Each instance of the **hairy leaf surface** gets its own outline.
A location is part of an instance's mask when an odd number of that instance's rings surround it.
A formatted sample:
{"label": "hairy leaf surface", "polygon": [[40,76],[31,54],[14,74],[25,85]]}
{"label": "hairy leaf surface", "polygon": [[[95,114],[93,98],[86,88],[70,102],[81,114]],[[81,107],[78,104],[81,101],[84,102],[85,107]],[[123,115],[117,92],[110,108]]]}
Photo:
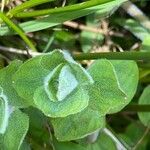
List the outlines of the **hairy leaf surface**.
{"label": "hairy leaf surface", "polygon": [[83,111],[79,113],[65,117],[66,118],[60,118],[52,119],[51,121],[54,128],[55,135],[57,139],[57,140],[62,141],[68,141],[77,139],[82,138],[92,133],[98,129],[104,127],[105,121],[105,117],[99,115],[99,112],[91,109],[90,106]]}
{"label": "hairy leaf surface", "polygon": [[58,50],[53,51],[53,52],[36,57],[31,59],[23,64],[16,73],[13,78],[14,82],[13,86],[21,97],[26,99],[32,105],[40,109],[46,115],[52,117],[63,117],[80,112],[88,106],[89,96],[86,87],[93,83],[93,79],[83,67],[72,59],[72,57],[68,53]]}
{"label": "hairy leaf surface", "polygon": [[23,141],[28,129],[29,124],[29,120],[28,116],[23,113],[19,110],[16,110],[11,114],[7,129],[6,130],[5,134],[0,137],[2,142],[0,144],[1,148],[5,150],[19,150],[20,147]]}

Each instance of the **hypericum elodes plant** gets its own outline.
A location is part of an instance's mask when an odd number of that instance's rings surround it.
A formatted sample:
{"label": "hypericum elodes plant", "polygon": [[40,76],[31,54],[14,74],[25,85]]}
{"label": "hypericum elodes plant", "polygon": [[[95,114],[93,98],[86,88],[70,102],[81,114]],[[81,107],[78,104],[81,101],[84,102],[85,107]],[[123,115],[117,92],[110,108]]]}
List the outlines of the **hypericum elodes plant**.
{"label": "hypericum elodes plant", "polygon": [[13,78],[13,85],[18,93],[22,98],[27,99],[30,104],[42,110],[45,115],[51,117],[65,117],[71,114],[77,113],[81,111],[88,106],[89,96],[88,92],[86,89],[94,82],[92,78],[83,67],[82,67],[72,59],[70,55],[64,52],[60,51],[53,51],[53,52],[36,57],[31,59],[26,62],[20,67],[16,73]]}
{"label": "hypericum elodes plant", "polygon": [[[22,64],[21,62],[15,61],[6,68],[2,69],[0,73],[0,85],[4,94],[7,98],[9,108],[13,108],[10,113],[10,117],[5,117],[5,113],[9,114],[8,107],[7,108],[2,96],[0,98],[0,116],[0,130],[4,134],[0,138],[1,145],[5,146],[5,141],[8,137],[4,140],[5,134],[13,134],[8,130],[14,127],[9,123],[15,111],[16,117],[23,116],[20,120],[26,118],[25,114],[20,112],[19,108],[25,108],[29,106],[32,106],[42,111],[49,119],[54,129],[55,137],[60,141],[66,141],[78,139],[90,134],[105,126],[105,115],[108,114],[118,112],[130,102],[135,93],[138,81],[138,69],[136,63],[133,61],[118,61],[102,59],[93,62],[93,64],[86,70],[78,63],[66,52],[59,50],[55,50],[55,51],[32,58]],[[12,145],[16,143],[12,141],[13,144],[8,147],[13,150]],[[18,128],[14,130],[16,132],[23,129]],[[25,135],[28,129],[25,129],[23,135]],[[4,123],[8,125],[5,126],[5,133],[4,130]],[[8,75],[3,77],[3,73]],[[7,124],[4,118],[8,120]],[[18,148],[21,144],[17,144]],[[29,126],[27,122],[26,127]]]}

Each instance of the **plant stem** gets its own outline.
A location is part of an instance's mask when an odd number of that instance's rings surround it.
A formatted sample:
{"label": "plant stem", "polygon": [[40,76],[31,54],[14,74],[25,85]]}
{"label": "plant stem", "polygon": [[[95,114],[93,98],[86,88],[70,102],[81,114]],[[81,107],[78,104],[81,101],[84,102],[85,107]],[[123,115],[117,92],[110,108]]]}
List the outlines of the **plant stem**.
{"label": "plant stem", "polygon": [[126,150],[130,149],[130,146],[126,144],[128,143],[124,143],[126,142],[124,141],[113,131],[111,127],[107,124],[106,126],[107,127],[102,130],[106,133],[104,134],[106,134],[114,141],[119,148],[121,150]]}
{"label": "plant stem", "polygon": [[131,149],[133,150],[137,150],[140,145],[142,145],[143,140],[144,140],[149,132],[150,128],[148,127],[147,127],[143,135],[139,140],[136,145]]}
{"label": "plant stem", "polygon": [[91,60],[103,58],[118,60],[139,60],[150,61],[150,52],[111,52],[105,53],[107,52],[104,52],[100,53],[88,53],[74,54],[73,58],[76,60]]}
{"label": "plant stem", "polygon": [[[76,60],[92,60],[104,58],[108,59],[119,60],[133,60],[137,61],[139,60],[146,61],[144,60],[149,61],[150,61],[150,52],[106,52],[108,53],[104,52],[106,53],[85,53],[73,54],[73,58]],[[0,50],[9,52],[18,54],[27,55],[26,51],[24,50],[17,49],[8,47],[5,47],[0,45]],[[30,50],[28,51],[30,55],[34,57],[35,56],[44,54],[45,53],[33,52]],[[142,69],[144,67],[144,63],[142,67],[141,65]],[[137,63],[139,64],[142,62]]]}
{"label": "plant stem", "polygon": [[60,13],[72,11],[76,11],[90,7],[98,5],[107,3],[113,1],[111,0],[93,0],[91,1],[84,2],[82,3],[76,4],[69,6],[62,7],[51,9],[47,9],[34,11],[28,12],[21,12],[14,15],[16,17],[22,18],[27,17],[33,17],[46,15]]}
{"label": "plant stem", "polygon": [[47,51],[51,48],[50,47],[54,40],[54,35],[50,36],[46,45],[43,51],[43,53],[49,52]]}
{"label": "plant stem", "polygon": [[126,106],[122,111],[128,111],[141,112],[150,112],[150,105],[144,105],[134,104],[130,104]]}

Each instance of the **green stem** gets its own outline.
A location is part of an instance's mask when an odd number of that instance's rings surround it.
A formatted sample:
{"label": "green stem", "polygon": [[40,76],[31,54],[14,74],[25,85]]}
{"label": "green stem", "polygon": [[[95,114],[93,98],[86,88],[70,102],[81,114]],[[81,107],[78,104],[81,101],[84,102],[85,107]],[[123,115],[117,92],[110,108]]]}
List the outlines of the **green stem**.
{"label": "green stem", "polygon": [[117,59],[118,60],[137,60],[135,61],[139,60],[150,61],[150,52],[110,52],[108,53],[104,52],[102,53],[86,53],[74,54],[73,57],[75,60],[91,60],[103,58],[115,60]]}
{"label": "green stem", "polygon": [[32,7],[37,6],[41,4],[42,4],[53,1],[55,0],[30,0],[28,1],[27,1],[23,3],[22,4],[15,7],[8,12],[7,15],[13,16],[13,15],[18,13],[24,10]]}
{"label": "green stem", "polygon": [[141,112],[150,112],[150,105],[143,105],[135,104],[131,104],[127,106],[121,111],[128,111]]}
{"label": "green stem", "polygon": [[51,45],[54,40],[54,35],[52,35],[48,40],[48,41],[43,51],[43,53],[47,52],[49,49]]}
{"label": "green stem", "polygon": [[131,148],[122,138],[118,136],[108,124],[106,124],[106,128],[104,128],[104,132],[117,144],[120,148],[120,149],[127,150],[131,149]]}
{"label": "green stem", "polygon": [[29,17],[33,17],[46,15],[59,13],[67,12],[72,11],[76,11],[90,7],[92,7],[98,5],[107,3],[113,1],[111,0],[91,0],[86,2],[85,2],[77,4],[76,4],[69,6],[62,7],[51,9],[47,9],[34,11],[28,12],[21,12],[14,15],[16,17],[22,18]]}
{"label": "green stem", "polygon": [[0,13],[0,18],[10,27],[20,35],[20,36],[24,41],[32,50],[36,51],[36,49],[32,43],[25,34],[20,27],[13,23],[6,15],[1,12]]}

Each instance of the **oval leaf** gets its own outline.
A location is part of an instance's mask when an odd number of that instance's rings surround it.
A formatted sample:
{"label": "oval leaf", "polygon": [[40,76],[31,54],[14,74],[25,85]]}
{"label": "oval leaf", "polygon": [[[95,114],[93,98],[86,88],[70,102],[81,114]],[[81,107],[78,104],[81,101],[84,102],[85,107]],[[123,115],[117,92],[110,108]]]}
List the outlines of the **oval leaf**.
{"label": "oval leaf", "polygon": [[[90,98],[90,102],[92,109],[99,111],[99,112],[101,115],[105,115],[112,112],[110,111],[120,105],[120,103],[124,103],[125,100],[126,102],[126,96],[124,92],[120,87],[118,80],[116,76],[114,68],[110,61],[109,61],[105,59],[101,59],[103,60],[98,60],[93,63],[89,68],[88,71],[93,78],[95,82],[94,81],[93,87],[92,85],[90,89],[89,87]],[[120,108],[116,110],[117,111],[121,110],[120,109]]]}
{"label": "oval leaf", "polygon": [[[149,105],[150,103],[150,99],[149,101],[150,95],[150,85],[146,87],[143,92],[139,100],[139,104],[144,105]],[[144,125],[150,127],[150,113],[148,112],[139,112],[138,114],[139,118]]]}
{"label": "oval leaf", "polygon": [[27,101],[26,101],[22,98],[21,98],[13,87],[12,84],[13,80],[12,82],[12,77],[18,69],[22,64],[22,62],[18,60],[17,60],[15,61],[14,61],[8,66],[0,70],[0,87],[2,88],[3,92],[3,94],[7,97],[8,103],[9,105],[14,106],[18,108],[20,108],[27,107],[28,105]]}
{"label": "oval leaf", "polygon": [[29,120],[28,116],[23,113],[19,110],[16,110],[11,114],[7,129],[6,130],[5,134],[0,137],[1,138],[0,142],[1,141],[0,145],[2,149],[7,150],[19,150],[20,147],[23,141],[28,129],[29,125]]}
{"label": "oval leaf", "polygon": [[91,109],[90,106],[83,111],[79,113],[65,117],[66,118],[59,118],[51,119],[52,124],[54,128],[55,136],[59,141],[68,141],[77,139],[82,138],[96,131],[96,130],[101,128],[104,127],[105,121],[105,117],[99,115],[99,112]]}

